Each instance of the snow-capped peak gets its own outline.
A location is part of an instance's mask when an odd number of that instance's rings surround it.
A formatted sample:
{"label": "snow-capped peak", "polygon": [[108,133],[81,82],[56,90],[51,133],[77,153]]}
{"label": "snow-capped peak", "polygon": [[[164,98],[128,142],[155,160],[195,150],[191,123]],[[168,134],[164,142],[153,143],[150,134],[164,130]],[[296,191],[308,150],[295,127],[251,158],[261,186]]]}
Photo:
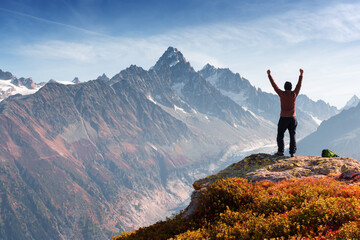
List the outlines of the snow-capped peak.
{"label": "snow-capped peak", "polygon": [[157,69],[157,70],[165,66],[166,67],[172,67],[176,65],[181,62],[186,62],[186,60],[181,52],[176,49],[177,48],[169,47],[165,52],[160,58],[157,62],[153,68]]}
{"label": "snow-capped peak", "polygon": [[359,104],[360,100],[355,94],[345,105],[343,108],[343,110],[345,110],[349,109],[353,107],[355,107]]}
{"label": "snow-capped peak", "polygon": [[39,90],[40,88],[40,86],[36,86],[35,88],[29,88],[26,86],[20,85],[16,85],[12,83],[13,78],[8,80],[0,80],[0,101],[1,101],[8,97],[12,95],[18,94],[25,95],[32,94]]}
{"label": "snow-capped peak", "polygon": [[8,72],[5,72],[0,69],[0,101],[1,101],[10,96],[13,95],[19,94],[24,95],[32,94],[39,90],[41,86],[34,83],[33,79],[31,77],[27,78],[22,77],[20,78],[15,77],[12,73]]}

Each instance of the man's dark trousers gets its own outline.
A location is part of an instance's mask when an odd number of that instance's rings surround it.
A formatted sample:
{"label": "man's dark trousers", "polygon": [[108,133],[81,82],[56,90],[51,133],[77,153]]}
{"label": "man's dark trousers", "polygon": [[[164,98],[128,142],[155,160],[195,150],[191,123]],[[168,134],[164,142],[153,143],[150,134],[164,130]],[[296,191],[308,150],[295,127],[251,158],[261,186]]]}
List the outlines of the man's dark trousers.
{"label": "man's dark trousers", "polygon": [[296,132],[297,122],[296,117],[280,117],[278,124],[277,142],[278,148],[278,152],[280,153],[284,153],[284,134],[287,129],[289,130],[290,140],[290,154],[295,154],[296,150]]}

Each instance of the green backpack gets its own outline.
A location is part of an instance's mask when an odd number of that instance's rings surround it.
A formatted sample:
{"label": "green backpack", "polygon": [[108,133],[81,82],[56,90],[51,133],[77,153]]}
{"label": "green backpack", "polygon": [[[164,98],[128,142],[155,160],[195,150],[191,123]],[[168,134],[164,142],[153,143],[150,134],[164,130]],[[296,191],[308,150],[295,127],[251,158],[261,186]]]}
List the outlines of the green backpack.
{"label": "green backpack", "polygon": [[330,150],[329,149],[326,149],[322,150],[322,157],[327,157],[331,158],[332,157],[339,157],[339,156]]}

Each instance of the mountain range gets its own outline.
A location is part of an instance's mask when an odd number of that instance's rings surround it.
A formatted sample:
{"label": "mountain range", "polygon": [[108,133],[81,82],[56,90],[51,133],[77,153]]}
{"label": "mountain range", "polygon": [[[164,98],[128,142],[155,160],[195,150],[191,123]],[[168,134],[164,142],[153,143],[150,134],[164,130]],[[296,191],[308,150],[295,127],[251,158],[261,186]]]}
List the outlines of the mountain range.
{"label": "mountain range", "polygon": [[360,151],[358,147],[360,143],[360,106],[359,104],[354,107],[351,107],[342,111],[338,114],[323,122],[316,131],[305,138],[299,143],[299,148],[300,154],[311,155],[319,155],[322,149],[330,149],[336,153],[341,156],[347,156],[352,157],[356,159],[360,159]]}
{"label": "mountain range", "polygon": [[[21,95],[8,92],[0,103],[0,179],[1,208],[0,239],[102,239],[116,233],[152,223],[171,213],[189,199],[194,181],[230,164],[229,158],[232,154],[274,143],[280,109],[278,96],[253,87],[248,80],[228,70],[206,65],[201,71],[196,71],[177,48],[169,47],[150,70],[133,65],[110,78],[104,75],[95,80],[84,82],[74,79],[77,84],[64,84],[52,80],[42,86],[32,84],[32,78],[17,81],[11,73],[1,71],[0,80],[3,85],[8,84],[16,90],[15,86],[30,89],[35,93]],[[301,94],[298,99],[299,136],[304,137],[315,131],[319,124],[338,113],[338,109],[322,101],[316,102]]]}

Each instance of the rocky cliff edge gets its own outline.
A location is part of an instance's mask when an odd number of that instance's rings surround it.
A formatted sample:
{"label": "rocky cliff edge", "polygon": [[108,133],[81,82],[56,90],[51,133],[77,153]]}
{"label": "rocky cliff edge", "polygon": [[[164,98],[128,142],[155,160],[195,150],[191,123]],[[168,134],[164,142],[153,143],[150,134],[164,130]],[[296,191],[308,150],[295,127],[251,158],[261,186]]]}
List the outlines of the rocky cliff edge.
{"label": "rocky cliff edge", "polygon": [[148,227],[138,229],[112,238],[113,240],[154,239],[164,240],[213,239],[344,239],[360,239],[360,205],[358,200],[360,196],[360,162],[354,159],[345,157],[327,158],[315,156],[283,157],[266,154],[253,154],[217,173],[208,177],[198,180],[193,185],[195,190],[192,195],[191,204],[184,210],[172,218],[154,224]]}
{"label": "rocky cliff edge", "polygon": [[191,216],[201,203],[199,197],[201,193],[207,191],[207,187],[216,181],[222,179],[238,177],[246,179],[250,181],[260,181],[265,180],[277,182],[283,180],[295,178],[312,177],[320,178],[321,177],[330,176],[340,180],[354,183],[357,182],[360,177],[360,163],[358,160],[346,157],[339,157],[329,158],[317,156],[300,156],[292,157],[280,156],[260,153],[258,154],[253,154],[217,173],[194,182],[193,186],[195,190],[192,195],[190,204],[186,209],[183,216],[185,218]]}

